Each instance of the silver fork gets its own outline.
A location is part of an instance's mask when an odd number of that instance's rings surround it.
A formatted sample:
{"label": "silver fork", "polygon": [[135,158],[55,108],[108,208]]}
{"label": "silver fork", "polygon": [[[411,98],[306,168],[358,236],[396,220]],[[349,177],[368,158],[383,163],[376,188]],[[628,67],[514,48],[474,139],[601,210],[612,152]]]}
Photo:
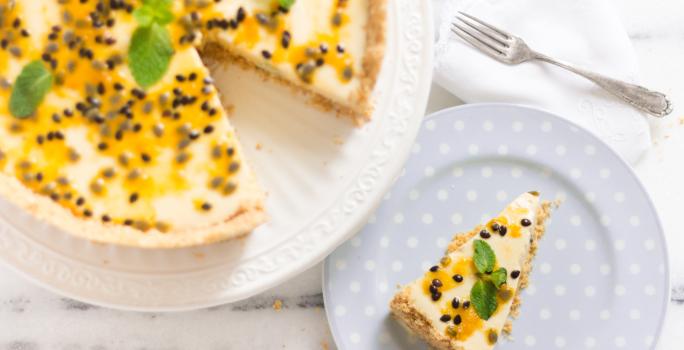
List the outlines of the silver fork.
{"label": "silver fork", "polygon": [[637,108],[657,117],[664,117],[672,112],[672,105],[665,94],[647,89],[641,86],[621,81],[582,69],[576,68],[564,62],[556,60],[533,50],[520,38],[508,33],[466,13],[460,11],[452,25],[452,31],[460,37],[486,54],[501,62],[513,65],[532,60],[539,60],[553,64],[580,75],[591,81]]}

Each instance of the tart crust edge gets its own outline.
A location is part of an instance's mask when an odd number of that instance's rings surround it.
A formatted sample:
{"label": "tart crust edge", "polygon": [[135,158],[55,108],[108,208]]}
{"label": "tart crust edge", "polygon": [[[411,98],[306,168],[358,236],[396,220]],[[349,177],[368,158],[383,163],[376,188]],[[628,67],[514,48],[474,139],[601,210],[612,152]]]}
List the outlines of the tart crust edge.
{"label": "tart crust edge", "polygon": [[241,198],[238,210],[220,221],[186,229],[171,229],[164,233],[153,226],[145,232],[132,227],[113,223],[103,223],[97,218],[82,218],[75,215],[68,209],[54,202],[48,197],[35,193],[16,179],[0,172],[0,195],[11,204],[24,210],[39,220],[52,225],[74,236],[98,243],[108,243],[139,248],[155,249],[160,248],[177,248],[195,246],[242,237],[248,234],[259,225],[265,222],[268,218],[264,208],[265,195],[260,189],[254,178],[241,184],[254,188],[250,196]]}

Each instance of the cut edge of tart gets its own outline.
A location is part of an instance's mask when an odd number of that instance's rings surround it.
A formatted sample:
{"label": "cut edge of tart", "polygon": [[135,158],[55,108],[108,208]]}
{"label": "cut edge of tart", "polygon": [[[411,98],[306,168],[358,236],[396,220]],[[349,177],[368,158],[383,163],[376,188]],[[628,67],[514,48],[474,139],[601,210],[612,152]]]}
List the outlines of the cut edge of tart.
{"label": "cut edge of tart", "polygon": [[[360,80],[358,87],[350,92],[346,97],[340,98],[333,93],[322,92],[316,85],[287,75],[287,69],[271,67],[269,59],[250,53],[248,49],[246,54],[237,53],[241,49],[222,36],[205,38],[200,46],[203,58],[208,60],[212,65],[237,64],[245,69],[254,70],[265,80],[272,80],[289,88],[294,92],[308,98],[308,102],[313,106],[325,111],[331,111],[339,116],[351,118],[356,125],[360,126],[370,121],[374,106],[371,100],[373,91],[380,73],[386,48],[386,22],[387,0],[367,0],[366,24],[360,28],[364,33],[363,37],[364,43],[362,52],[363,58],[357,63],[352,64],[355,70],[354,79]],[[336,47],[329,47],[328,50],[335,51]]]}
{"label": "cut edge of tart", "polygon": [[[396,293],[390,303],[390,310],[395,319],[412,333],[424,340],[434,348],[442,350],[461,350],[490,349],[494,347],[501,333],[510,335],[512,331],[512,320],[518,316],[521,305],[520,292],[526,288],[529,282],[529,275],[532,269],[532,262],[536,254],[539,240],[544,236],[547,220],[558,203],[539,200],[537,192],[530,192],[522,195],[508,206],[497,218],[493,219],[486,225],[479,225],[469,232],[456,234],[450,243],[441,261],[422,277],[406,285]],[[491,237],[483,238],[482,233],[484,229],[496,240],[501,235],[492,229],[491,225],[499,220],[526,198],[536,202],[533,220],[530,220],[528,249],[519,270],[507,272],[506,276],[510,282],[514,271],[516,284],[513,291],[504,283],[497,292],[497,300],[501,302],[499,291],[504,291],[513,292],[503,304],[508,310],[507,315],[496,315],[500,311],[498,305],[491,317],[498,317],[503,323],[496,327],[487,329],[486,325],[488,321],[481,318],[468,298],[461,298],[453,310],[454,300],[446,298],[446,291],[443,298],[439,287],[434,290],[440,293],[438,297],[426,289],[430,278],[434,277],[431,272],[452,268],[477,270],[472,261],[467,262],[470,266],[454,266],[460,263],[452,264],[452,259],[463,259],[463,247],[471,248],[476,240],[487,240]],[[421,291],[418,297],[431,303],[446,304],[442,310],[446,314],[438,317],[428,315],[429,311],[424,310],[416,301],[415,290]],[[463,282],[456,281],[457,274],[453,276],[454,280],[444,283],[445,286],[468,282],[469,277],[465,273],[458,278]],[[461,330],[468,334],[464,337],[459,336]],[[456,314],[460,322],[456,323]],[[477,322],[478,326],[471,326]],[[468,303],[466,308],[464,302]],[[450,319],[446,320],[448,314]]]}

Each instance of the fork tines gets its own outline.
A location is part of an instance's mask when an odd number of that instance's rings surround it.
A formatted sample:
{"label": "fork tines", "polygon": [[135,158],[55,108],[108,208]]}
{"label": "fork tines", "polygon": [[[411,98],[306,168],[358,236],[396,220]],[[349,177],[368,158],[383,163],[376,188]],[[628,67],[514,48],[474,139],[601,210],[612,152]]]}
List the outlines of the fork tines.
{"label": "fork tines", "polygon": [[498,56],[503,55],[505,51],[509,46],[508,42],[513,37],[504,31],[493,26],[477,18],[463,12],[459,11],[452,23],[452,31],[461,38],[484,52],[493,56]]}

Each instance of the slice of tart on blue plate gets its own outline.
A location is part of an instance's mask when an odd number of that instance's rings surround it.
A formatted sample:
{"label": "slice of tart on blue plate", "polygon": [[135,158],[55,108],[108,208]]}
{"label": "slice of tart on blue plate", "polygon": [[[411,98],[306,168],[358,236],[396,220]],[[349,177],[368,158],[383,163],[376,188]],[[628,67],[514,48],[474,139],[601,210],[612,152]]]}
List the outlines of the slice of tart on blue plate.
{"label": "slice of tart on blue plate", "polygon": [[512,318],[517,316],[520,305],[520,291],[526,287],[539,240],[544,235],[546,219],[551,215],[552,203],[541,201],[537,192],[529,192],[521,195],[507,206],[498,216],[468,232],[456,235],[438,264],[431,267],[424,276],[403,287],[394,297],[390,304],[393,315],[405,326],[436,349],[451,350],[469,350],[492,349],[496,344],[501,334],[510,332]]}

